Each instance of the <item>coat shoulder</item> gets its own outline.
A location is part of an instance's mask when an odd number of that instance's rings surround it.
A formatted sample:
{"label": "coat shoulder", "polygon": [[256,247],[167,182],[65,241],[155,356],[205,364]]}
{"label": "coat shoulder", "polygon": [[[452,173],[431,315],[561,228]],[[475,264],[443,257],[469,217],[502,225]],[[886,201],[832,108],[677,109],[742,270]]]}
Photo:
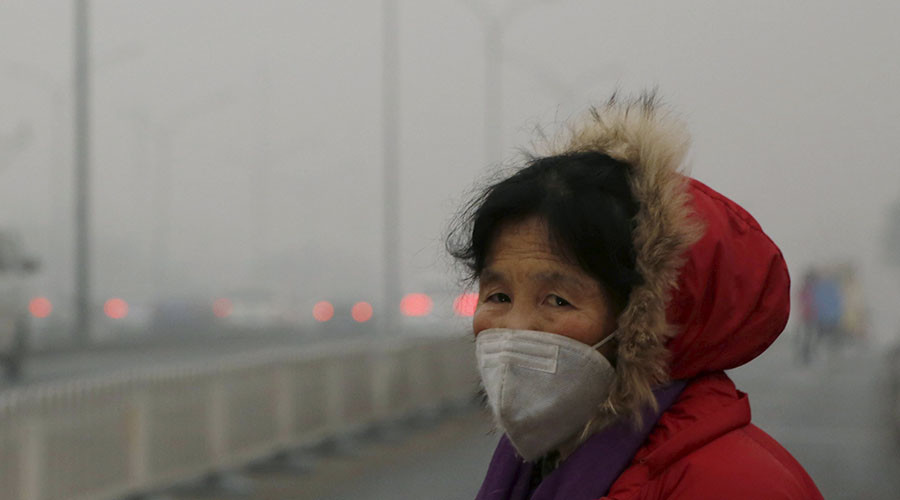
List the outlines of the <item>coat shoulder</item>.
{"label": "coat shoulder", "polygon": [[721,436],[674,462],[647,481],[634,498],[646,499],[697,500],[727,498],[741,500],[801,500],[822,498],[811,479],[791,455],[773,439],[754,425],[750,424]]}
{"label": "coat shoulder", "polygon": [[747,395],[738,391],[724,372],[698,377],[683,391],[678,401],[665,412],[630,466],[619,477],[607,497],[615,500],[698,499],[773,499],[777,500],[822,499],[821,495],[803,467],[774,439],[750,422],[750,409]]}

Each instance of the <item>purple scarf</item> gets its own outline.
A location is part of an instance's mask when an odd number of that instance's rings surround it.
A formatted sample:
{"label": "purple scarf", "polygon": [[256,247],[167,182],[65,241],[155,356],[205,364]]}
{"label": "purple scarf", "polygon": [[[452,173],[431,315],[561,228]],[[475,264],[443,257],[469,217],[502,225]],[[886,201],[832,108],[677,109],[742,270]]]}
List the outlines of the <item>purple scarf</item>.
{"label": "purple scarf", "polygon": [[501,439],[496,449],[476,500],[585,500],[603,497],[617,478],[623,472],[642,445],[662,413],[672,405],[686,385],[687,381],[677,381],[653,391],[660,409],[655,413],[649,409],[644,412],[644,427],[638,431],[627,422],[619,421],[589,438],[553,471],[543,479],[534,491],[530,491],[530,481],[534,464],[521,459],[505,435]]}

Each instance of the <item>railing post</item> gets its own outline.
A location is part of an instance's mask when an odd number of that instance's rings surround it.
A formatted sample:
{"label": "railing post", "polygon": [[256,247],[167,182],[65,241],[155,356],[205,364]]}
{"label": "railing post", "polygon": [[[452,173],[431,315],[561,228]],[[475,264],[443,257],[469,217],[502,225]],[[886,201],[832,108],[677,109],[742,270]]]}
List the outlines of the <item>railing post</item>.
{"label": "railing post", "polygon": [[371,380],[372,384],[371,388],[372,392],[374,419],[377,423],[386,420],[391,416],[390,400],[390,386],[391,380],[388,354],[389,350],[382,345],[372,351]]}
{"label": "railing post", "polygon": [[21,500],[42,500],[42,493],[41,489],[42,481],[42,468],[45,458],[44,433],[43,422],[38,418],[31,417],[30,421],[24,423],[22,436],[21,449]]}
{"label": "railing post", "polygon": [[294,384],[289,364],[285,363],[279,366],[276,371],[275,381],[276,399],[276,427],[277,438],[280,443],[292,443],[295,438],[294,424],[295,416]]}
{"label": "railing post", "polygon": [[326,387],[324,404],[327,409],[326,414],[328,432],[332,434],[342,429],[345,423],[346,418],[345,411],[343,374],[340,369],[340,363],[334,359],[329,359],[324,371],[325,377],[325,387]]}
{"label": "railing post", "polygon": [[209,434],[210,451],[213,465],[217,467],[221,465],[226,455],[228,446],[227,425],[227,393],[225,384],[223,378],[226,375],[222,373],[216,373],[210,383]]}
{"label": "railing post", "polygon": [[138,388],[131,397],[129,405],[126,409],[126,418],[128,446],[129,474],[132,486],[139,488],[145,487],[149,479],[149,462],[148,457],[150,440],[148,423],[149,423],[150,400],[147,390],[143,388]]}

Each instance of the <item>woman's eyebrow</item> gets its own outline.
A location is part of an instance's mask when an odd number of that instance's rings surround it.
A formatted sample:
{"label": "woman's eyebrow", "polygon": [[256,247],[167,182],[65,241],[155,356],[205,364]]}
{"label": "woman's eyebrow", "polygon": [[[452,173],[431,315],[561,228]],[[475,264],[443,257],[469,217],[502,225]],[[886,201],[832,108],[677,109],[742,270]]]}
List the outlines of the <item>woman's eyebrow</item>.
{"label": "woman's eyebrow", "polygon": [[479,281],[482,283],[505,282],[505,276],[501,273],[491,268],[485,268],[479,276]]}
{"label": "woman's eyebrow", "polygon": [[547,284],[566,285],[574,287],[583,292],[587,292],[590,288],[587,283],[579,277],[566,273],[558,271],[547,271],[543,272],[540,272],[534,275],[535,279]]}

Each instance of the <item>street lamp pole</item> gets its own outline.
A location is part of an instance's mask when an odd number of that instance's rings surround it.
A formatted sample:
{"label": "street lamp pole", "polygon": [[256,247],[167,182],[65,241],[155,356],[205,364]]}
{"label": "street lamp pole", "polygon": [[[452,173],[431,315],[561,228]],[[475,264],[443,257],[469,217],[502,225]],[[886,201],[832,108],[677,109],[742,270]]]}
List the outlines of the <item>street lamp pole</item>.
{"label": "street lamp pole", "polygon": [[399,108],[400,104],[399,87],[399,66],[398,17],[397,0],[383,0],[383,54],[382,77],[383,133],[383,173],[384,219],[383,223],[384,253],[384,274],[383,319],[381,323],[387,332],[395,331],[397,324],[396,318],[400,297],[400,250],[399,149]]}
{"label": "street lamp pole", "polygon": [[87,345],[90,341],[91,320],[90,315],[90,228],[89,224],[90,176],[89,167],[90,155],[90,68],[88,24],[89,20],[89,0],[76,0],[74,11],[74,95],[75,105],[74,128],[75,172],[75,294],[76,316],[74,338],[78,345]]}

